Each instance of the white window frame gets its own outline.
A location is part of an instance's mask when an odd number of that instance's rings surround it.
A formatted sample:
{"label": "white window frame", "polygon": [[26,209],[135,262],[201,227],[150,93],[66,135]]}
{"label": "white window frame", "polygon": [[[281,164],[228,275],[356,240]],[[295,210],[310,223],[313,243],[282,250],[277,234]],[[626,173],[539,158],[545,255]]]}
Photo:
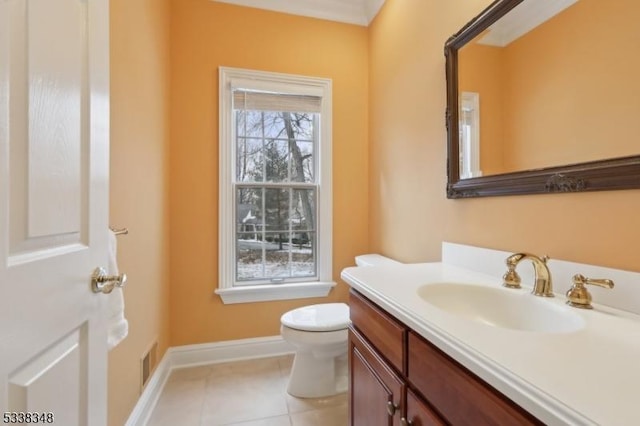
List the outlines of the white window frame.
{"label": "white window frame", "polygon": [[[336,284],[332,278],[332,89],[332,81],[328,79],[224,67],[219,67],[219,260],[219,277],[217,293],[225,304],[318,297],[326,296]],[[316,161],[316,170],[318,174],[317,261],[318,280],[313,281],[288,282],[275,284],[235,285],[236,255],[235,251],[236,225],[234,184],[236,159],[235,158],[235,130],[233,111],[233,89],[238,87],[251,90],[263,90],[294,94],[321,96],[320,142]]]}
{"label": "white window frame", "polygon": [[[460,125],[460,147],[459,151],[460,155],[460,166],[459,171],[461,179],[477,177],[481,177],[483,174],[480,168],[480,108],[479,93],[475,92],[462,92],[461,96]],[[468,122],[465,117],[469,118]],[[468,133],[464,131],[467,129]]]}

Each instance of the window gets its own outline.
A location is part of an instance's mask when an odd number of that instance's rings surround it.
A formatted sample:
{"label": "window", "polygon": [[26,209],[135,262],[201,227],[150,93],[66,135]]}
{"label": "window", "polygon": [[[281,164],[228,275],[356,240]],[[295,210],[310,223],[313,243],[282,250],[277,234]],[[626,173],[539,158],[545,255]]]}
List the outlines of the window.
{"label": "window", "polygon": [[331,245],[331,80],[236,69],[222,67],[220,71],[220,100],[219,283],[217,292],[225,303],[232,303],[325,296],[335,284],[332,280]]}
{"label": "window", "polygon": [[460,160],[459,167],[460,179],[463,179],[482,176],[482,172],[480,169],[480,117],[479,93],[471,92],[462,92],[460,102],[461,100],[459,132],[459,150]]}

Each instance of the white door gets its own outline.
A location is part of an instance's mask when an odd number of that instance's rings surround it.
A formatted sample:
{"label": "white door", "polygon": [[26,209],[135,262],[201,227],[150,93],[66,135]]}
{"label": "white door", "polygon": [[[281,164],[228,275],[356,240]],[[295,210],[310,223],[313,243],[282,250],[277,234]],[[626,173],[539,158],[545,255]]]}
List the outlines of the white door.
{"label": "white door", "polygon": [[0,423],[23,423],[102,426],[106,424],[106,377],[107,355],[105,323],[103,318],[106,296],[92,292],[90,282],[92,270],[107,263],[109,115],[108,0],[0,0],[0,417]]}

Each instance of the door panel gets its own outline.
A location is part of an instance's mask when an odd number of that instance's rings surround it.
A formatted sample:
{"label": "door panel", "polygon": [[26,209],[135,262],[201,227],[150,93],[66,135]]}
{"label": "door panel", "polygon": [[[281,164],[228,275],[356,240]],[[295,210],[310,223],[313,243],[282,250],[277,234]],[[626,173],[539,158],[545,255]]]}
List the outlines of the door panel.
{"label": "door panel", "polygon": [[109,95],[108,0],[0,0],[0,381],[0,412],[24,412],[51,413],[57,425],[106,425],[106,374],[107,352],[104,313],[107,297],[91,292],[90,279],[94,268],[107,264],[109,116]]}
{"label": "door panel", "polygon": [[352,426],[386,426],[390,425],[391,419],[388,415],[386,405],[389,399],[393,397],[389,391],[371,369],[357,349],[352,348],[352,371],[353,379],[352,383],[353,395],[353,411]]}
{"label": "door panel", "polygon": [[52,254],[51,249],[80,243],[82,231],[86,245],[87,202],[86,170],[83,177],[83,167],[89,147],[89,93],[87,89],[87,3],[79,0],[30,0],[8,2],[10,44],[8,48],[9,68],[8,88],[9,134],[10,186],[13,190],[10,194],[9,228],[11,235],[9,264],[16,264]]}
{"label": "door panel", "polygon": [[[87,350],[86,327],[81,327],[49,347],[43,352],[37,355],[9,377],[8,412],[29,412],[52,413],[56,423],[68,425],[82,424],[82,419],[86,417],[86,396],[87,376],[86,365],[80,362]],[[65,392],[50,392],[50,389],[63,385]]]}
{"label": "door panel", "polygon": [[27,21],[16,23],[16,27],[24,25],[28,38],[25,55],[27,60],[19,62],[27,65],[28,85],[28,134],[27,141],[28,159],[26,166],[28,173],[28,237],[33,238],[79,232],[81,223],[81,155],[88,138],[85,131],[88,118],[87,92],[84,81],[87,64],[85,27],[87,10],[87,3],[77,0],[30,0],[26,3]]}
{"label": "door panel", "polygon": [[350,327],[349,334],[350,390],[350,426],[392,426],[399,425],[403,408],[403,397],[405,384],[392,369],[374,351],[359,333]]}
{"label": "door panel", "polygon": [[406,408],[407,411],[406,416],[406,423],[412,426],[445,426],[446,424],[429,406],[409,389],[407,389]]}

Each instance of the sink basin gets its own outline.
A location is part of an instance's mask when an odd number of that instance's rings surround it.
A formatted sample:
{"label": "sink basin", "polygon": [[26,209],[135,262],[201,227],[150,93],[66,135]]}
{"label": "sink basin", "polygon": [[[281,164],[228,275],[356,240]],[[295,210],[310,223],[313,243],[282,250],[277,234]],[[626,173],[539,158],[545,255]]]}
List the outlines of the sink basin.
{"label": "sink basin", "polygon": [[580,330],[584,325],[584,320],[577,313],[562,305],[558,305],[551,300],[534,296],[525,290],[512,290],[460,283],[437,283],[421,286],[418,290],[418,295],[426,302],[453,315],[491,326],[523,331],[553,333],[566,333]]}

